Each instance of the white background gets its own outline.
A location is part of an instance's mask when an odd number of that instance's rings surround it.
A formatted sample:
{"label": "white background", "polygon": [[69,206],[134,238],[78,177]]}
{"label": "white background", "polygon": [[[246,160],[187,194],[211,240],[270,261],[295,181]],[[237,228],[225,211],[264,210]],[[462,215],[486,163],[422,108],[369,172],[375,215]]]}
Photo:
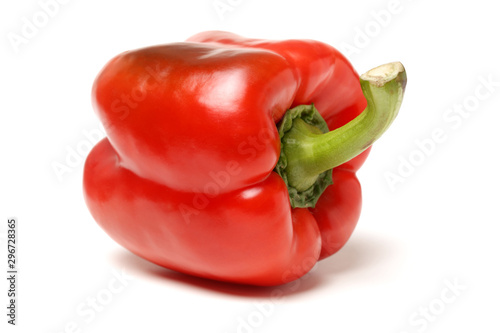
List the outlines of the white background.
{"label": "white background", "polygon": [[[1,331],[38,332],[306,332],[499,332],[500,293],[499,252],[499,130],[500,80],[497,7],[490,1],[439,2],[427,0],[300,1],[220,0],[230,8],[220,16],[214,7],[215,0],[176,1],[85,1],[71,0],[52,8],[52,16],[44,23],[41,4],[35,0],[2,2],[0,6],[1,38],[1,121],[1,164],[0,239],[2,272],[6,272],[6,218],[18,217],[19,250],[18,327],[6,324],[7,280],[0,279]],[[305,38],[320,40],[343,50],[360,74],[382,63],[398,60],[406,66],[408,77],[406,96],[400,114],[390,130],[375,145],[359,176],[364,192],[362,216],[351,240],[338,254],[319,263],[314,270],[299,282],[275,288],[240,287],[188,277],[157,267],[134,256],[112,241],[93,221],[83,201],[81,183],[83,160],[73,156],[73,165],[59,179],[52,166],[57,163],[65,164],[70,150],[83,149],[87,140],[84,131],[96,131],[100,128],[90,103],[90,89],[95,75],[110,58],[123,51],[149,45],[181,41],[204,30],[228,30],[248,37],[278,39]],[[14,35],[23,36],[23,26],[36,19],[40,27],[20,45],[14,46],[10,40]],[[386,178],[388,173],[401,177],[391,187]],[[436,131],[442,133],[440,142],[429,143]],[[98,312],[88,304],[96,297]],[[275,292],[284,295],[276,299],[269,297]],[[423,149],[416,142],[427,142]]]}

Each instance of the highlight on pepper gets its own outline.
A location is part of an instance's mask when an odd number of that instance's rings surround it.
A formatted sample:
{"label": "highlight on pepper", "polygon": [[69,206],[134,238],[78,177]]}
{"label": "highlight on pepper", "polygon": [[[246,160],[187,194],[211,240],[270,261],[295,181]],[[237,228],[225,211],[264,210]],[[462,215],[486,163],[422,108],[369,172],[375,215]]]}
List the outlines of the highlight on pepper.
{"label": "highlight on pepper", "polygon": [[163,267],[199,277],[242,284],[265,286],[280,285],[301,278],[319,261],[339,251],[349,239],[359,219],[361,208],[361,189],[356,173],[367,157],[371,146],[391,125],[401,105],[406,84],[405,68],[398,62],[381,65],[359,76],[345,57],[329,45],[314,40],[290,40],[278,41],[245,38],[228,32],[212,31],[198,34],[183,42],[148,47],[119,54],[108,62],[97,76],[92,89],[93,106],[108,135],[93,148],[85,163],[83,185],[85,201],[93,217],[109,236],[132,253]]}

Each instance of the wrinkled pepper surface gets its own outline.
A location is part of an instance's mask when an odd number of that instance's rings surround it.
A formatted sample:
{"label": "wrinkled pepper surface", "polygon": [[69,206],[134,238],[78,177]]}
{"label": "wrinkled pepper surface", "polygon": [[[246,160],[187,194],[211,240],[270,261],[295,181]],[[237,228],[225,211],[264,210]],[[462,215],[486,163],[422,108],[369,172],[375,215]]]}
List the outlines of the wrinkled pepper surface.
{"label": "wrinkled pepper surface", "polygon": [[102,69],[95,81],[92,92],[94,107],[108,136],[95,146],[86,160],[83,183],[85,200],[94,219],[117,242],[135,254],[163,267],[200,277],[243,284],[268,286],[284,284],[303,276],[321,259],[328,257],[344,246],[356,225],[361,211],[361,188],[355,173],[365,161],[371,144],[386,130],[399,111],[407,76],[401,63],[391,63],[376,68],[359,77],[347,59],[330,45],[310,40],[275,41],[244,38],[228,32],[205,32],[192,37],[185,42],[162,45],[126,52],[115,57]]}

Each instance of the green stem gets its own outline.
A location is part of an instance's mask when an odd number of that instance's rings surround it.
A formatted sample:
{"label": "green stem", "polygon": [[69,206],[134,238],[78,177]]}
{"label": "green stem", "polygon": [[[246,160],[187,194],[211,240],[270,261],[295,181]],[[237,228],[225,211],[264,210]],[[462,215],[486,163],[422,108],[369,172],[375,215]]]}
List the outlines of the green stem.
{"label": "green stem", "polygon": [[396,116],[402,102],[406,81],[406,73],[401,63],[396,62],[380,66],[369,71],[360,77],[361,88],[367,101],[367,107],[359,116],[344,126],[323,134],[324,126],[321,131],[316,123],[310,121],[310,117],[297,116],[288,124],[288,128],[282,135],[282,158],[286,159],[284,170],[288,186],[293,188],[298,192],[308,191],[317,181],[321,174],[355,157],[365,150],[386,131]]}

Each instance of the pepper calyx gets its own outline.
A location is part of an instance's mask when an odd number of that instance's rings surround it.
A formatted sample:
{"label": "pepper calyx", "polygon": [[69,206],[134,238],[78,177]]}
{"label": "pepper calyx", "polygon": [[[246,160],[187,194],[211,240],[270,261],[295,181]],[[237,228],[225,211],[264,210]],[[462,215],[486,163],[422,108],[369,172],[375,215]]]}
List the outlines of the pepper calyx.
{"label": "pepper calyx", "polygon": [[[325,121],[314,106],[314,104],[309,105],[300,105],[287,111],[278,125],[278,130],[282,143],[280,157],[274,171],[278,173],[282,178],[287,186],[289,194],[290,201],[292,208],[297,208],[314,207],[321,195],[328,186],[333,184],[332,177],[332,170],[328,170],[319,174],[313,176],[314,180],[312,185],[304,190],[299,190],[289,183],[287,173],[287,168],[288,162],[286,154],[284,150],[285,145],[283,143],[285,135],[298,123],[295,122],[298,118],[311,127],[308,129],[318,134],[327,133],[329,129]],[[288,138],[288,141],[295,140],[292,138]]]}

